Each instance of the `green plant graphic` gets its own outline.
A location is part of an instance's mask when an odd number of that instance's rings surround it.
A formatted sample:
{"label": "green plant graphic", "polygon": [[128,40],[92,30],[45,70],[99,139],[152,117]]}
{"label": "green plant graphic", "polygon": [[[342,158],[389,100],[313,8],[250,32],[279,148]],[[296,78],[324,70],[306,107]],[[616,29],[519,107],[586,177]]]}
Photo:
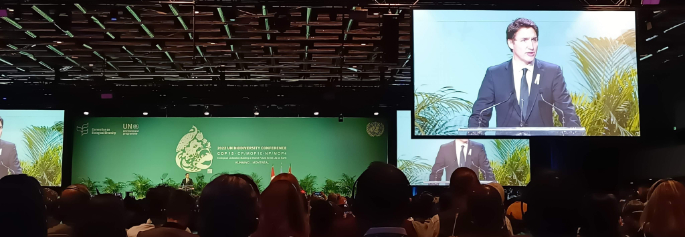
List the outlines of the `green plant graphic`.
{"label": "green plant graphic", "polygon": [[[581,126],[586,128],[588,136],[636,136],[640,134],[640,121],[637,88],[637,71],[635,61],[635,31],[630,29],[615,39],[586,37],[572,41],[568,43],[573,51],[574,63],[583,80],[581,84],[589,94],[571,93],[573,103],[576,107],[576,112],[581,120]],[[555,126],[561,126],[557,119],[555,119]]]}
{"label": "green plant graphic", "polygon": [[303,178],[302,178],[299,180],[298,181],[302,189],[308,194],[311,194],[316,191],[315,190],[317,176],[314,176],[310,174],[308,174]]}
{"label": "green plant graphic", "polygon": [[424,158],[417,156],[408,160],[401,157],[397,160],[398,164],[397,168],[401,170],[405,175],[409,181],[411,185],[426,185],[420,181],[424,180],[421,177],[426,177],[431,173],[432,166],[426,163]]}
{"label": "green plant graphic", "polygon": [[530,172],[529,145],[527,140],[494,139],[492,142],[495,147],[497,152],[496,156],[497,160],[490,158],[490,163],[497,181],[504,186],[526,186],[530,180]]}
{"label": "green plant graphic", "polygon": [[111,193],[109,194],[121,193],[126,186],[126,182],[116,182],[109,178],[107,176],[103,182],[103,193]]}
{"label": "green plant graphic", "polygon": [[43,186],[60,186],[62,179],[62,159],[64,124],[63,122],[58,122],[49,127],[43,126],[31,126],[21,129],[23,136],[23,142],[27,149],[29,160],[19,162],[22,168],[24,173],[37,179]]}
{"label": "green plant graphic", "polygon": [[135,179],[131,181],[128,182],[128,184],[131,188],[131,190],[130,190],[136,198],[140,199],[144,198],[148,190],[154,186],[151,179],[150,181],[150,179],[138,174],[134,174]]}
{"label": "green plant graphic", "polygon": [[264,185],[262,183],[263,178],[256,173],[257,172],[252,172],[249,176],[251,177],[257,186],[261,193],[262,192],[263,192],[266,187],[264,187]]}
{"label": "green plant graphic", "polygon": [[448,86],[441,89],[434,93],[422,92],[414,91],[414,98],[415,102],[414,113],[414,133],[418,135],[445,135],[456,134],[456,127],[453,125],[449,125],[455,114],[461,111],[471,111],[473,103],[469,101],[456,96],[456,94],[465,94],[464,92],[456,90]]}
{"label": "green plant graphic", "polygon": [[342,177],[342,178],[338,180],[339,187],[339,191],[341,195],[350,197],[352,193],[353,187],[354,189],[354,184],[356,180],[356,176],[350,176],[344,173],[343,172]]}
{"label": "green plant graphic", "polygon": [[[209,182],[205,181],[205,175],[203,174],[198,173],[196,177],[196,179],[194,183],[194,189],[192,193],[199,196],[204,188],[208,183]],[[179,185],[180,187],[180,184]]]}
{"label": "green plant graphic", "polygon": [[97,190],[101,187],[98,181],[93,181],[88,177],[86,178],[82,178],[80,182],[78,183],[85,185],[91,194],[92,195],[93,195],[97,194]]}
{"label": "green plant graphic", "polygon": [[327,195],[333,193],[340,193],[340,185],[337,181],[329,179],[326,179],[324,184],[322,188],[324,193],[325,194]]}

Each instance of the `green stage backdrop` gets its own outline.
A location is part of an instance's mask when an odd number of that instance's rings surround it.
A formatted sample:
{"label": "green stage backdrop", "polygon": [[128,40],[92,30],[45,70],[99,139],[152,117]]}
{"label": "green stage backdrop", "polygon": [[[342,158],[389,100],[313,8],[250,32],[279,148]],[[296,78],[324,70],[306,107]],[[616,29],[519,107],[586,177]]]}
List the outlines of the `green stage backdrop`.
{"label": "green stage backdrop", "polygon": [[133,190],[136,184],[129,183],[137,178],[134,173],[151,180],[155,184],[160,183],[164,174],[177,183],[183,179],[185,173],[190,173],[194,180],[198,174],[203,174],[207,183],[211,177],[224,172],[249,174],[254,173],[263,179],[262,186],[267,186],[273,165],[276,173],[286,173],[291,164],[293,174],[300,179],[309,174],[316,176],[317,190],[325,187],[326,179],[340,180],[344,174],[358,177],[372,161],[387,162],[387,140],[386,123],[380,119],[357,118],[345,118],[344,122],[339,122],[337,118],[82,118],[75,122],[72,182],[81,182],[86,178],[105,186],[107,177],[113,181],[126,183],[120,191]]}

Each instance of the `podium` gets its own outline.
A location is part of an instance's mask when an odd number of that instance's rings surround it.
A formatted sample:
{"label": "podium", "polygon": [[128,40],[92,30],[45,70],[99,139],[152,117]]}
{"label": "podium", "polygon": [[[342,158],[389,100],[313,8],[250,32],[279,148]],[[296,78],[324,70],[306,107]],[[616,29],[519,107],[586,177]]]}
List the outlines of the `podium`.
{"label": "podium", "polygon": [[[431,185],[449,185],[450,183],[450,181],[425,181],[422,183],[426,184]],[[492,181],[480,181],[481,184],[488,184],[494,182]]]}
{"label": "podium", "polygon": [[496,128],[483,127],[479,128],[462,128],[458,129],[458,135],[487,135],[510,136],[585,136],[586,132],[585,128],[581,127],[498,127]]}
{"label": "podium", "polygon": [[193,190],[194,190],[194,186],[192,185],[182,185],[179,189],[179,190],[183,190],[184,191],[189,192]]}

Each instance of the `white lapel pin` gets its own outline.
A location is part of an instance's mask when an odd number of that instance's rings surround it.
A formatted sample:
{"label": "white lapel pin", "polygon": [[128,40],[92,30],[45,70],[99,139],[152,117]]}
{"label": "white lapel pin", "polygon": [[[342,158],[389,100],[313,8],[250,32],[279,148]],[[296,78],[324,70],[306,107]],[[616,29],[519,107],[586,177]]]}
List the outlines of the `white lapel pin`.
{"label": "white lapel pin", "polygon": [[538,85],[539,85],[540,74],[537,74],[535,81],[535,84]]}
{"label": "white lapel pin", "polygon": [[469,151],[468,155],[471,155],[472,149],[469,149]]}

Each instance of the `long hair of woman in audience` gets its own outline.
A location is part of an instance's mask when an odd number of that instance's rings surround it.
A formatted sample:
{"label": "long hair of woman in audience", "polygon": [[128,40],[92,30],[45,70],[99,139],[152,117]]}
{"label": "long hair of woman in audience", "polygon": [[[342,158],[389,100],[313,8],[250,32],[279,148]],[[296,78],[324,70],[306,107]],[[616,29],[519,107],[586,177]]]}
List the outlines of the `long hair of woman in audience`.
{"label": "long hair of woman in audience", "polygon": [[685,186],[680,182],[672,180],[660,180],[651,187],[648,195],[646,204],[640,220],[644,233],[647,237],[680,237],[685,236]]}
{"label": "long hair of woman in audience", "polygon": [[270,181],[273,182],[283,180],[291,182],[296,188],[298,192],[302,197],[303,203],[303,207],[305,210],[305,212],[308,212],[309,205],[308,202],[306,195],[304,192],[307,191],[314,191],[312,190],[303,190],[300,185],[298,180],[297,179],[293,174],[287,173],[282,173],[277,175]]}
{"label": "long hair of woman in audience", "polygon": [[309,230],[307,218],[307,214],[303,206],[302,196],[293,183],[285,180],[272,181],[262,194],[260,198],[260,202],[261,210],[259,227],[252,237],[277,237],[282,236],[305,237],[309,236]]}
{"label": "long hair of woman in audience", "polygon": [[[457,236],[474,237],[507,237],[510,235],[504,220],[505,212],[503,203],[499,193],[494,187],[483,185],[482,188],[477,190],[469,195],[467,203],[467,209],[465,213],[461,213],[457,219],[455,225],[455,233]],[[451,223],[441,223],[442,225]]]}

